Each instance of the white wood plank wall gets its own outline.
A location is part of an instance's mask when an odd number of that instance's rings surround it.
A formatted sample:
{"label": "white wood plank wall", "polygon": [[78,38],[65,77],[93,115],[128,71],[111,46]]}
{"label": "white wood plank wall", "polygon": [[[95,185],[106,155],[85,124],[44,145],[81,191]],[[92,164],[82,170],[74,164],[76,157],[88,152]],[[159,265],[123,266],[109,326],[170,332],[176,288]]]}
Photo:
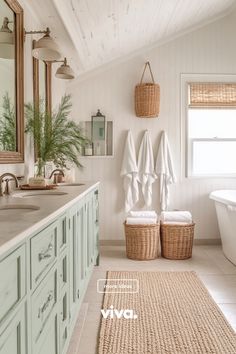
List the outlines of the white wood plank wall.
{"label": "white wood plank wall", "polygon": [[[196,238],[214,239],[220,237],[213,202],[208,199],[208,194],[215,189],[230,188],[236,188],[236,179],[187,179],[181,175],[180,170],[181,155],[180,138],[180,77],[181,73],[236,73],[236,47],[235,43],[236,21],[236,12],[227,17],[169,43],[138,56],[124,63],[93,74],[82,81],[76,81],[68,86],[67,92],[72,94],[73,100],[73,118],[79,121],[87,120],[100,108],[107,118],[114,121],[114,142],[115,154],[114,158],[102,159],[92,159],[86,158],[81,161],[85,167],[83,171],[76,171],[76,178],[81,179],[101,180],[101,239],[123,239],[123,223],[125,215],[123,209],[124,198],[120,170],[125,139],[127,130],[132,129],[137,149],[145,129],[149,129],[152,138],[155,155],[156,154],[161,130],[166,130],[173,154],[176,171],[178,178],[178,183],[171,187],[171,208],[186,209],[192,211],[196,225]],[[141,119],[135,117],[133,104],[134,88],[135,84],[139,82],[143,64],[147,59],[151,62],[155,78],[161,88],[161,99],[160,116],[156,119]],[[157,184],[154,184],[154,199],[153,207],[157,208]]]}

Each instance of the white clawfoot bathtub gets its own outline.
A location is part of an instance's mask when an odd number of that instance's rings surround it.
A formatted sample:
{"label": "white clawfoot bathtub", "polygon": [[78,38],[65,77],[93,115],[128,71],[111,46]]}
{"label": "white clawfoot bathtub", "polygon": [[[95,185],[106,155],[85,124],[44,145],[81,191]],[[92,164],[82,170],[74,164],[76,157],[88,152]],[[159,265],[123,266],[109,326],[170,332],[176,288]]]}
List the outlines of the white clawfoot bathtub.
{"label": "white clawfoot bathtub", "polygon": [[225,255],[232,263],[236,265],[236,190],[218,190],[211,193],[209,197],[216,202],[215,204],[218,221],[219,228],[222,242],[223,251]]}

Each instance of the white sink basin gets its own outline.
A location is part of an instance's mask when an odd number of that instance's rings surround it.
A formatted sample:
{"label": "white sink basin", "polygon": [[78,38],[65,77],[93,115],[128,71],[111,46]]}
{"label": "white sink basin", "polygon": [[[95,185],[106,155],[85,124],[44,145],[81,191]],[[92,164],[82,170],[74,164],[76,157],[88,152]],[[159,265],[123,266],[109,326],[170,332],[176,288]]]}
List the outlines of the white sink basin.
{"label": "white sink basin", "polygon": [[61,186],[67,186],[65,187],[70,186],[82,186],[86,184],[83,183],[59,183],[56,185],[60,187]]}
{"label": "white sink basin", "polygon": [[36,211],[40,209],[40,207],[36,205],[22,204],[6,204],[4,205],[0,205],[0,222],[4,222],[15,221],[19,222],[24,216],[30,214],[28,213],[32,212]]}
{"label": "white sink basin", "polygon": [[55,191],[41,190],[39,191],[31,191],[23,192],[12,194],[12,197],[23,198],[35,197],[50,196],[59,196],[66,195],[69,193],[59,191]]}
{"label": "white sink basin", "polygon": [[11,210],[16,211],[14,210],[19,210],[23,212],[25,212],[35,210],[39,210],[40,208],[40,207],[36,205],[24,204],[6,204],[4,205],[0,205],[0,213],[2,213],[2,211],[7,210],[9,212]]}

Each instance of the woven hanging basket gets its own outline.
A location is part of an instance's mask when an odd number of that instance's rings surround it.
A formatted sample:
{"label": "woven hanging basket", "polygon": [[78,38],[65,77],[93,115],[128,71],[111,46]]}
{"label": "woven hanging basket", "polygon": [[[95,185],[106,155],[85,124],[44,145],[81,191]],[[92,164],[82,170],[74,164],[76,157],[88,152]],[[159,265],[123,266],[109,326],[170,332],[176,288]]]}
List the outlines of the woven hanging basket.
{"label": "woven hanging basket", "polygon": [[[151,118],[158,117],[159,113],[160,99],[160,87],[157,83],[156,85],[155,83],[153,75],[150,64],[149,62],[146,62],[145,65],[141,78],[140,84],[136,85],[135,90],[135,112],[137,117],[144,118]],[[151,75],[152,81],[151,83],[142,83],[145,72],[147,68],[148,67]]]}

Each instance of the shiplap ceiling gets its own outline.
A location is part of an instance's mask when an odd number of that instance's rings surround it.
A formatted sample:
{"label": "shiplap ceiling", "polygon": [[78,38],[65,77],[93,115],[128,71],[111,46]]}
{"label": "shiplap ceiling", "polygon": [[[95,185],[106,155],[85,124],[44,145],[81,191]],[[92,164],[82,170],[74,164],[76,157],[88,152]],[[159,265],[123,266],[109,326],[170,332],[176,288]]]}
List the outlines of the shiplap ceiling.
{"label": "shiplap ceiling", "polygon": [[[69,36],[77,53],[77,68],[80,73],[89,71],[110,62],[128,55],[142,48],[159,44],[170,38],[195,27],[217,18],[229,12],[235,3],[235,0],[50,0],[54,5]],[[44,22],[48,19],[49,23],[55,21],[55,14],[50,16],[46,4],[49,0],[45,1],[45,7]]]}

